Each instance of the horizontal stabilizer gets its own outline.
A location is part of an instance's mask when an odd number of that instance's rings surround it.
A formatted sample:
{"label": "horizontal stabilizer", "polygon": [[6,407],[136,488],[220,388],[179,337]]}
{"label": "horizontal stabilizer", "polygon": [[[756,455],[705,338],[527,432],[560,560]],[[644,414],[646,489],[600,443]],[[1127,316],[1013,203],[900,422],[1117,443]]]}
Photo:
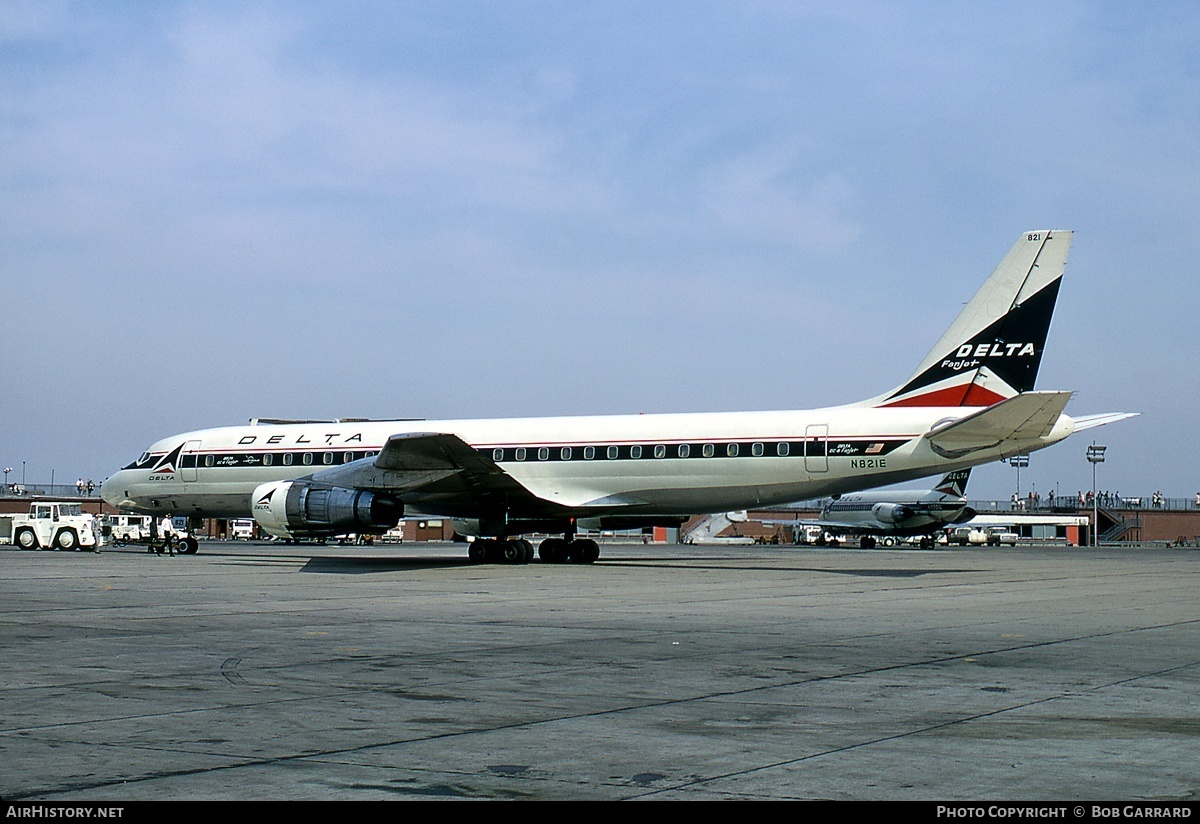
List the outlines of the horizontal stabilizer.
{"label": "horizontal stabilizer", "polygon": [[996,447],[1006,441],[1035,441],[1050,434],[1072,394],[1071,392],[1026,392],[995,404],[947,425],[932,430],[924,436],[934,451],[946,458],[956,458],[978,450]]}
{"label": "horizontal stabilizer", "polygon": [[1073,418],[1075,432],[1086,430],[1140,415],[1142,413],[1104,413]]}

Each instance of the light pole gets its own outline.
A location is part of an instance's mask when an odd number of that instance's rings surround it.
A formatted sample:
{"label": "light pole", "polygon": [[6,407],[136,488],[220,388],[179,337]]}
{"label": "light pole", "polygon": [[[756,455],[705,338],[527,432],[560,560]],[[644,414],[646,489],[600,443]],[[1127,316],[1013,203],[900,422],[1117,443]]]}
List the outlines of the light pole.
{"label": "light pole", "polygon": [[1093,484],[1092,488],[1093,502],[1093,519],[1092,523],[1093,531],[1093,546],[1098,547],[1099,530],[1098,529],[1098,498],[1096,494],[1096,464],[1104,462],[1105,456],[1106,446],[1099,446],[1094,443],[1087,448],[1087,460],[1092,464]]}
{"label": "light pole", "polygon": [[1020,488],[1020,469],[1029,465],[1029,455],[1014,455],[1009,460],[1010,465],[1016,468],[1016,491],[1018,506],[1019,507],[1021,499]]}

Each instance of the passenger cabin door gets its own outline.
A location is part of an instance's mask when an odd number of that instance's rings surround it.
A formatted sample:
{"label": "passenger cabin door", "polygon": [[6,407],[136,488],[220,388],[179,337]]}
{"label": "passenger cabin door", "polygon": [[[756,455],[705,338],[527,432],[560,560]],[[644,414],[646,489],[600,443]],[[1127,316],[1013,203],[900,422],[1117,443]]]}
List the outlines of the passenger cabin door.
{"label": "passenger cabin door", "polygon": [[828,424],[818,424],[806,426],[805,447],[805,469],[810,473],[823,473],[828,471]]}
{"label": "passenger cabin door", "polygon": [[200,458],[199,453],[201,441],[197,440],[193,440],[186,443],[180,457],[180,477],[183,482],[193,482],[198,480],[197,469]]}

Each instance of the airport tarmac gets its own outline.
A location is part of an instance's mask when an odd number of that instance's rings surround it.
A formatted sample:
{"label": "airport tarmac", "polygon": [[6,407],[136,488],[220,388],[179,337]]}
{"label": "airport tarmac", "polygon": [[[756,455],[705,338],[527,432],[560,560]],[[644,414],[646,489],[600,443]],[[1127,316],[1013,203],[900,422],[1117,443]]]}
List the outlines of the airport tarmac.
{"label": "airport tarmac", "polygon": [[469,565],[463,546],[305,547],[204,542],[199,556],[157,557],[133,547],[86,553],[0,551],[0,643],[5,677],[0,688],[0,798],[7,800],[274,799],[630,799],[1196,800],[1200,794],[1200,550],[1035,548],[904,550],[606,545],[597,565]]}

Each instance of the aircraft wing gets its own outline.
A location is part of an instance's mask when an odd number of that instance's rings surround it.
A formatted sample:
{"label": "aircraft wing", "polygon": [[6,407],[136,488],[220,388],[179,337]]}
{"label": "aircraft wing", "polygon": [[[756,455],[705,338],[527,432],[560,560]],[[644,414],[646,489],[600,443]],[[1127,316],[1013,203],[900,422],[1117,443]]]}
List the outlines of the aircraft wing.
{"label": "aircraft wing", "polygon": [[492,461],[455,435],[447,433],[405,433],[391,436],[378,455],[314,473],[311,479],[322,483],[385,492],[401,496],[410,493],[424,497],[451,499],[478,504],[507,500],[530,501],[534,496]]}
{"label": "aircraft wing", "polygon": [[1072,394],[1072,392],[1026,392],[997,403],[949,424],[932,430],[923,436],[935,452],[947,458],[956,458],[978,450],[995,447],[1006,441],[1035,441],[1050,434]]}

